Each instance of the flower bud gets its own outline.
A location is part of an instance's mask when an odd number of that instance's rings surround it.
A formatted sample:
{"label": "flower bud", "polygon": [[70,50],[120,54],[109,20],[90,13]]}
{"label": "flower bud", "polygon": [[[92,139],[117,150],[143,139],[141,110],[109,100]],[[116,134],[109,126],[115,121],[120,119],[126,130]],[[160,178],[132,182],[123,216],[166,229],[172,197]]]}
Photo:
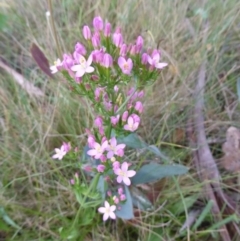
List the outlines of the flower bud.
{"label": "flower bud", "polygon": [[136,108],[134,109],[140,113],[144,112],[143,111],[143,106],[141,102],[139,101],[137,101],[134,108]]}
{"label": "flower bud", "polygon": [[114,88],[115,93],[117,93],[119,89],[117,85],[115,85]]}
{"label": "flower bud", "polygon": [[144,41],[142,37],[140,36],[139,35],[136,41],[136,53],[140,53],[142,49]]}
{"label": "flower bud", "polygon": [[122,121],[125,122],[127,121],[128,117],[128,111],[125,111],[122,115]]}
{"label": "flower bud", "polygon": [[125,57],[127,53],[127,45],[126,44],[122,44],[120,50],[120,56],[121,56]]}
{"label": "flower bud", "polygon": [[145,65],[148,63],[148,54],[147,53],[143,53],[141,59],[141,63]]}
{"label": "flower bud", "polygon": [[123,43],[123,38],[121,33],[116,33],[116,31],[113,35],[113,42],[115,46],[120,48]]}
{"label": "flower bud", "polygon": [[91,30],[90,29],[86,24],[83,28],[82,32],[84,37],[86,40],[90,40],[91,38]]}
{"label": "flower bud", "polygon": [[104,35],[105,37],[109,37],[111,33],[111,24],[110,23],[106,23],[104,31]]}
{"label": "flower bud", "polygon": [[77,42],[77,44],[75,46],[75,52],[81,55],[86,55],[86,51],[87,52],[85,48],[81,43]]}
{"label": "flower bud", "polygon": [[99,16],[98,16],[94,18],[93,21],[93,26],[95,30],[95,31],[99,31],[103,30],[103,21],[101,17]]}
{"label": "flower bud", "polygon": [[105,166],[101,164],[97,166],[97,171],[102,173],[103,171],[104,173],[105,167]]}
{"label": "flower bud", "polygon": [[111,55],[107,53],[106,53],[103,55],[103,59],[101,65],[105,67],[106,68],[108,68],[112,66],[113,64],[113,59]]}
{"label": "flower bud", "polygon": [[136,45],[132,45],[131,49],[130,50],[130,54],[132,55],[136,55],[137,51],[136,53]]}
{"label": "flower bud", "polygon": [[100,46],[100,37],[99,33],[95,32],[92,38],[92,44],[94,48],[96,48]]}

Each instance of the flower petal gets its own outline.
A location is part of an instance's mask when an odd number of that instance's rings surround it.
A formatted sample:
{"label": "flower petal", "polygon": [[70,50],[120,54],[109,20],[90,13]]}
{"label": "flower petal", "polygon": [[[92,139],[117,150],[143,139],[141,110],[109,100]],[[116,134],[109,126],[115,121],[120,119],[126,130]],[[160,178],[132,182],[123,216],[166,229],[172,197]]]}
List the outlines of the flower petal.
{"label": "flower petal", "polygon": [[130,179],[128,177],[124,176],[123,179],[123,183],[124,181],[125,185],[129,186],[131,183]]}
{"label": "flower petal", "polygon": [[106,200],[104,203],[106,209],[107,209],[111,206],[110,205]]}
{"label": "flower petal", "polygon": [[99,209],[98,207],[98,212],[103,213],[107,212],[106,211],[106,208],[104,207],[100,207]]}
{"label": "flower petal", "polygon": [[123,172],[126,172],[128,170],[128,166],[127,162],[123,162],[125,163],[122,163],[121,168]]}
{"label": "flower petal", "polygon": [[113,212],[116,210],[116,206],[114,205],[113,204],[110,208],[110,211]]}
{"label": "flower petal", "polygon": [[129,177],[133,177],[136,173],[137,172],[133,170],[129,170],[128,172],[127,170],[127,176]]}
{"label": "flower petal", "polygon": [[90,66],[93,60],[92,55],[93,54],[91,54],[88,59],[87,61],[87,65]]}
{"label": "flower petal", "polygon": [[110,212],[109,215],[111,219],[116,219],[116,216],[114,212]]}
{"label": "flower petal", "polygon": [[120,183],[122,182],[123,178],[122,176],[118,176],[117,178],[117,182]]}
{"label": "flower petal", "polygon": [[76,72],[77,71],[80,69],[82,69],[82,66],[80,65],[73,65],[71,68],[71,70]]}
{"label": "flower petal", "polygon": [[122,69],[126,61],[124,57],[120,56],[118,59],[118,64],[121,69]]}
{"label": "flower petal", "polygon": [[157,63],[155,66],[156,68],[161,69],[167,66],[169,64],[165,63]]}
{"label": "flower petal", "polygon": [[88,66],[85,71],[86,73],[90,73],[94,72],[94,68],[92,66]]}
{"label": "flower petal", "polygon": [[103,217],[103,221],[105,221],[109,218],[109,214],[108,213],[104,213]]}
{"label": "flower petal", "polygon": [[77,77],[82,77],[84,75],[85,71],[84,69],[79,69],[76,73],[75,77],[76,76]]}

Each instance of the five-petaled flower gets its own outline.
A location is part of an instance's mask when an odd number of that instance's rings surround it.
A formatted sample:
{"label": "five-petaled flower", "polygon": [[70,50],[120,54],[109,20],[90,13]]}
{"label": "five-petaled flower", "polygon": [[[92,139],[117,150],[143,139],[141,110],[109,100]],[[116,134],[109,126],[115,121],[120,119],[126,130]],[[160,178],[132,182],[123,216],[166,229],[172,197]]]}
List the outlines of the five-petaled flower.
{"label": "five-petaled flower", "polygon": [[103,217],[103,221],[105,221],[110,217],[112,219],[116,219],[116,216],[114,212],[116,210],[116,206],[115,205],[111,205],[110,207],[110,205],[106,200],[104,203],[105,207],[102,207],[98,208],[98,211],[103,214],[104,214]]}
{"label": "five-petaled flower", "polygon": [[62,159],[67,153],[67,152],[64,145],[63,145],[59,148],[55,148],[56,155],[55,153],[52,157],[53,159],[57,159],[62,160]]}
{"label": "five-petaled flower", "polygon": [[93,147],[94,148],[90,150],[86,153],[91,156],[92,156],[96,159],[99,159],[101,157],[108,146],[108,142],[106,139],[106,142],[105,140],[101,146],[100,144],[96,142],[92,145]]}
{"label": "five-petaled flower", "polygon": [[158,62],[160,61],[160,56],[159,52],[156,51],[156,52],[152,54],[152,57],[148,56],[148,63],[152,66],[153,66],[158,69],[162,69],[168,65],[167,63],[162,63]]}
{"label": "five-petaled flower", "polygon": [[79,64],[75,65],[74,64],[71,68],[72,71],[76,72],[76,77],[81,77],[86,73],[92,73],[94,70],[95,69],[91,66],[92,62],[92,56],[91,54],[86,62],[86,59],[83,57],[85,56],[79,55],[79,59],[78,60]]}
{"label": "five-petaled flower", "polygon": [[131,71],[133,67],[133,63],[131,59],[129,57],[127,61],[124,57],[120,56],[118,59],[118,64],[124,74],[130,75]]}
{"label": "five-petaled flower", "polygon": [[114,173],[118,176],[117,178],[117,182],[119,183],[123,182],[125,185],[129,186],[131,183],[130,179],[129,178],[129,177],[133,177],[136,173],[136,171],[132,170],[128,170],[128,164],[127,162],[123,162],[121,166],[121,168],[118,168],[114,169]]}
{"label": "five-petaled flower", "polygon": [[128,124],[124,125],[124,129],[129,131],[133,132],[138,129],[139,123],[139,121],[135,121],[133,117],[131,116],[129,116],[127,122],[127,123]]}
{"label": "five-petaled flower", "polygon": [[124,149],[126,145],[125,144],[121,144],[117,145],[117,141],[115,137],[112,137],[109,142],[109,144],[107,148],[105,149],[108,151],[107,156],[107,158],[111,159],[114,155],[121,156],[121,158],[124,154]]}

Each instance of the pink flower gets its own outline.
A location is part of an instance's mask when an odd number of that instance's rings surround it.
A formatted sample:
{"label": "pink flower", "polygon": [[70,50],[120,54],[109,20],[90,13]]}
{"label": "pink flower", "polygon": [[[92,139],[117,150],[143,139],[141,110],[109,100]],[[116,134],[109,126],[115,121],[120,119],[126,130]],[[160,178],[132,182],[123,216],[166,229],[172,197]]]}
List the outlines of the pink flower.
{"label": "pink flower", "polygon": [[79,62],[80,64],[72,66],[71,69],[72,71],[76,72],[76,77],[81,77],[86,73],[91,73],[95,70],[94,69],[91,65],[92,61],[92,56],[91,54],[86,62],[86,60],[81,54],[79,57]]}
{"label": "pink flower", "polygon": [[95,30],[95,31],[99,31],[103,30],[103,21],[101,17],[99,16],[98,16],[94,18],[93,21],[93,26]]}
{"label": "pink flower", "polygon": [[97,166],[97,171],[102,173],[103,171],[104,173],[105,167],[105,166],[101,164]]}
{"label": "pink flower", "polygon": [[104,52],[102,49],[100,50],[96,50],[92,51],[93,62],[99,63],[103,62]]}
{"label": "pink flower", "polygon": [[123,182],[123,183],[128,186],[132,183],[131,182],[129,178],[130,177],[132,177],[137,173],[133,170],[128,170],[128,164],[129,163],[126,162],[122,163],[121,168],[115,169],[114,172],[118,177],[117,178],[117,182],[119,183]]}
{"label": "pink flower", "polygon": [[117,204],[119,203],[119,198],[115,196],[113,198],[114,203]]}
{"label": "pink flower", "polygon": [[140,36],[139,35],[136,41],[136,53],[140,53],[142,49],[144,41],[142,37]]}
{"label": "pink flower", "polygon": [[127,122],[127,123],[128,124],[124,125],[124,129],[129,131],[133,132],[137,130],[139,125],[139,122],[135,121],[133,117],[131,116],[129,116]]}
{"label": "pink flower", "polygon": [[93,36],[92,37],[92,44],[94,48],[98,48],[100,45],[100,36],[98,32],[95,32]]}
{"label": "pink flower", "polygon": [[125,122],[126,122],[126,121],[128,117],[128,111],[124,111],[124,113],[122,115],[122,121]]}
{"label": "pink flower", "polygon": [[113,170],[121,168],[120,167],[120,162],[116,161],[114,161],[112,165],[113,166]]}
{"label": "pink flower", "polygon": [[116,206],[114,205],[110,206],[110,205],[106,200],[104,203],[105,207],[102,207],[98,208],[98,210],[99,212],[104,214],[103,217],[103,221],[105,221],[110,217],[112,219],[116,219],[116,216],[114,212],[116,210]]}
{"label": "pink flower", "polygon": [[111,117],[111,122],[114,127],[118,122],[120,117],[120,115],[116,115],[118,116],[111,116],[110,119]]}
{"label": "pink flower", "polygon": [[63,145],[61,146],[63,146],[66,153],[70,151],[71,149],[71,145],[72,144],[63,142]]}
{"label": "pink flower", "polygon": [[121,56],[125,57],[127,53],[127,45],[126,44],[122,44],[120,48],[120,56]]}
{"label": "pink flower", "polygon": [[87,52],[85,48],[81,43],[77,42],[77,44],[75,46],[75,52],[81,55],[86,55]]}
{"label": "pink flower", "polygon": [[121,187],[119,188],[118,189],[118,194],[121,195],[123,194],[123,188]]}
{"label": "pink flower", "polygon": [[141,59],[141,63],[145,65],[148,63],[148,57],[149,57],[147,53],[143,53]]}
{"label": "pink flower", "polygon": [[120,200],[122,201],[126,200],[126,198],[125,194],[121,194],[123,195],[120,195]]}
{"label": "pink flower", "polygon": [[111,159],[114,155],[121,156],[121,158],[124,154],[124,149],[126,145],[125,144],[121,144],[117,145],[117,141],[115,137],[112,137],[109,142],[109,144],[107,148],[105,149],[108,151],[107,156],[108,159]]}
{"label": "pink flower", "polygon": [[117,85],[115,85],[114,88],[115,93],[117,93],[119,89]]}
{"label": "pink flower", "polygon": [[105,37],[109,37],[111,33],[111,24],[110,23],[106,23],[104,31],[104,35]]}
{"label": "pink flower", "polygon": [[115,32],[113,35],[113,42],[115,46],[120,48],[123,43],[123,38],[121,33],[119,32]]}
{"label": "pink flower", "polygon": [[138,101],[137,101],[134,108],[136,108],[134,109],[140,113],[144,112],[143,111],[143,107],[142,102]]}
{"label": "pink flower", "polygon": [[136,50],[136,45],[132,45],[130,51],[131,56],[132,55],[136,55],[137,51]]}
{"label": "pink flower", "polygon": [[63,56],[63,63],[62,61],[63,66],[66,70],[70,70],[73,65],[74,65],[74,61],[71,55],[65,54]]}
{"label": "pink flower", "polygon": [[93,149],[90,150],[86,153],[90,156],[92,156],[96,159],[99,159],[101,157],[108,146],[108,141],[106,141],[102,143],[104,144],[100,145],[99,143],[95,142],[93,145]]}
{"label": "pink flower", "polygon": [[124,57],[120,56],[118,59],[118,64],[124,74],[130,75],[133,65],[133,63],[131,59],[129,57],[127,61],[126,61]]}
{"label": "pink flower", "polygon": [[101,128],[103,125],[103,120],[101,116],[98,116],[94,121],[95,126],[99,128]]}
{"label": "pink flower", "polygon": [[113,59],[111,55],[107,53],[106,53],[103,55],[103,59],[101,65],[105,67],[106,68],[108,68],[112,66],[113,64]]}
{"label": "pink flower", "polygon": [[62,159],[67,153],[65,150],[65,148],[63,144],[60,148],[59,150],[59,148],[55,148],[56,155],[55,153],[52,157],[54,159],[62,160]]}
{"label": "pink flower", "polygon": [[86,24],[83,28],[82,32],[84,37],[86,40],[90,40],[91,38],[91,30],[90,29]]}
{"label": "pink flower", "polygon": [[162,69],[168,65],[167,63],[162,63],[158,62],[160,61],[160,55],[158,51],[154,51],[156,52],[153,52],[152,57],[148,56],[148,63],[152,66],[158,69]]}

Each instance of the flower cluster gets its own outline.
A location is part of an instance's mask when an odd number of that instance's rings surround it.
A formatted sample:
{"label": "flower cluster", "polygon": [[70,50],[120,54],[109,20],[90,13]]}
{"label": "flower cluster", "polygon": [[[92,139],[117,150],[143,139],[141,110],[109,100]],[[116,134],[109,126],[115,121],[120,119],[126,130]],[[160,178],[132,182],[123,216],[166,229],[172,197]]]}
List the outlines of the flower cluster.
{"label": "flower cluster", "polygon": [[[73,54],[65,53],[60,61],[58,58],[54,65],[50,67],[52,73],[56,73],[60,71],[68,81],[74,91],[80,95],[85,96],[91,101],[96,115],[93,122],[94,124],[92,130],[86,130],[88,137],[87,141],[88,145],[88,149],[87,154],[98,164],[90,169],[104,176],[105,180],[111,188],[108,192],[107,198],[105,201],[105,206],[98,209],[100,213],[103,213],[103,221],[109,218],[116,219],[115,210],[119,209],[117,205],[126,201],[126,197],[123,190],[124,185],[129,186],[131,182],[130,178],[136,174],[136,171],[130,170],[131,164],[124,159],[124,152],[126,145],[118,142],[118,137],[124,137],[135,131],[139,128],[141,120],[140,116],[144,109],[142,101],[144,94],[143,88],[148,82],[156,80],[159,73],[168,64],[160,61],[161,56],[160,51],[156,49],[144,51],[143,47],[144,43],[142,36],[138,36],[134,43],[128,45],[124,40],[121,28],[117,28],[113,33],[109,22],[104,23],[100,16],[93,18],[93,29],[85,25],[82,30],[84,44],[79,42],[75,46]],[[53,158],[61,160],[71,149],[69,144],[64,143],[60,149],[56,148]],[[125,86],[129,86],[134,81],[134,85],[127,92]],[[70,182],[74,185],[74,180]]]}

